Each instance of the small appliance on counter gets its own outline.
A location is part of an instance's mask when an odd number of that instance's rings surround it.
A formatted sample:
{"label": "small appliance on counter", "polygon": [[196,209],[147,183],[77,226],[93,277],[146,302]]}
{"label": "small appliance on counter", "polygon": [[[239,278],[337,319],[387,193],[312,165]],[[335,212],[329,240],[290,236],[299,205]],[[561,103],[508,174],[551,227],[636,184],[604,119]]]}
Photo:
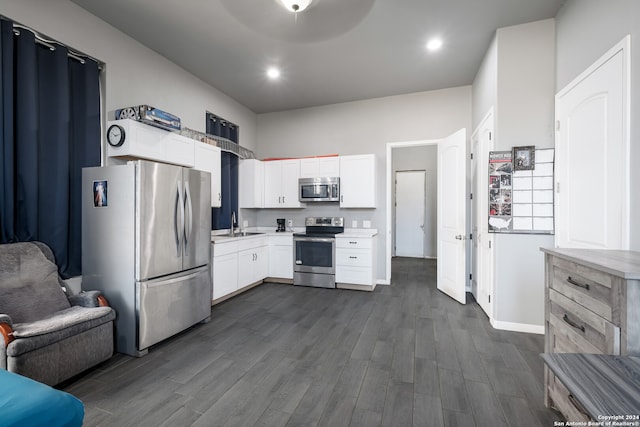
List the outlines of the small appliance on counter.
{"label": "small appliance on counter", "polygon": [[285,222],[286,220],[282,218],[279,218],[275,221],[277,221],[277,228],[276,232],[284,232],[286,231]]}

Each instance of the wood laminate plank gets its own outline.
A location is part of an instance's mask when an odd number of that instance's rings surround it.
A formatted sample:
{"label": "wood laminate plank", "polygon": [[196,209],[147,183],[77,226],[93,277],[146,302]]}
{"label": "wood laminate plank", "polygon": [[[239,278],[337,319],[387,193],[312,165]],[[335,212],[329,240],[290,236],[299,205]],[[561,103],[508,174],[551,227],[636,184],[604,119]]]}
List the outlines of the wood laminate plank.
{"label": "wood laminate plank", "polygon": [[508,427],[506,422],[499,402],[495,394],[493,393],[489,384],[473,381],[466,381],[467,392],[469,396],[475,397],[470,400],[474,415],[477,424],[482,426],[503,427]]}
{"label": "wood laminate plank", "polygon": [[443,427],[444,423],[441,400],[439,396],[431,396],[418,393],[414,393],[413,418],[413,426],[420,427]]}

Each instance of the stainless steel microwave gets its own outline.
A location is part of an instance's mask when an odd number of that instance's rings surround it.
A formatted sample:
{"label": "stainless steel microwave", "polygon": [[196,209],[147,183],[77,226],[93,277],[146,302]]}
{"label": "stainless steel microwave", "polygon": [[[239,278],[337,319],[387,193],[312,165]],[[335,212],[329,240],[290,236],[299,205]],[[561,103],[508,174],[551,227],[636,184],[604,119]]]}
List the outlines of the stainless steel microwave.
{"label": "stainless steel microwave", "polygon": [[300,202],[335,202],[339,201],[340,195],[340,177],[324,177],[322,178],[299,178],[299,189],[298,193]]}

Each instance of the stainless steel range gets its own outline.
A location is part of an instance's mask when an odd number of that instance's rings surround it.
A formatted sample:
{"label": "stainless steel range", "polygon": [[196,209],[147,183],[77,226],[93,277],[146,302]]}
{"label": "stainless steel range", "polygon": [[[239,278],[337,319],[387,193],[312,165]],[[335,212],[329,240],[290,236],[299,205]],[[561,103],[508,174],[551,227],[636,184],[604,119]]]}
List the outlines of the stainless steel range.
{"label": "stainless steel range", "polygon": [[294,250],[294,271],[293,284],[296,285],[329,288],[335,288],[335,235],[344,232],[344,217],[307,217],[305,222],[306,228],[306,233],[297,233],[293,234]]}

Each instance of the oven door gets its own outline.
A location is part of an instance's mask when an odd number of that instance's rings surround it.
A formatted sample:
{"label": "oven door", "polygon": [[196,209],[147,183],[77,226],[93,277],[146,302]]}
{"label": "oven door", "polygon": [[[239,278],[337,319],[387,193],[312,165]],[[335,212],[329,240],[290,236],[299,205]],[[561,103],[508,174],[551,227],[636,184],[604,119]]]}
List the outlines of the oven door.
{"label": "oven door", "polygon": [[294,272],[301,272],[327,274],[335,274],[335,238],[331,237],[298,237],[294,236]]}

